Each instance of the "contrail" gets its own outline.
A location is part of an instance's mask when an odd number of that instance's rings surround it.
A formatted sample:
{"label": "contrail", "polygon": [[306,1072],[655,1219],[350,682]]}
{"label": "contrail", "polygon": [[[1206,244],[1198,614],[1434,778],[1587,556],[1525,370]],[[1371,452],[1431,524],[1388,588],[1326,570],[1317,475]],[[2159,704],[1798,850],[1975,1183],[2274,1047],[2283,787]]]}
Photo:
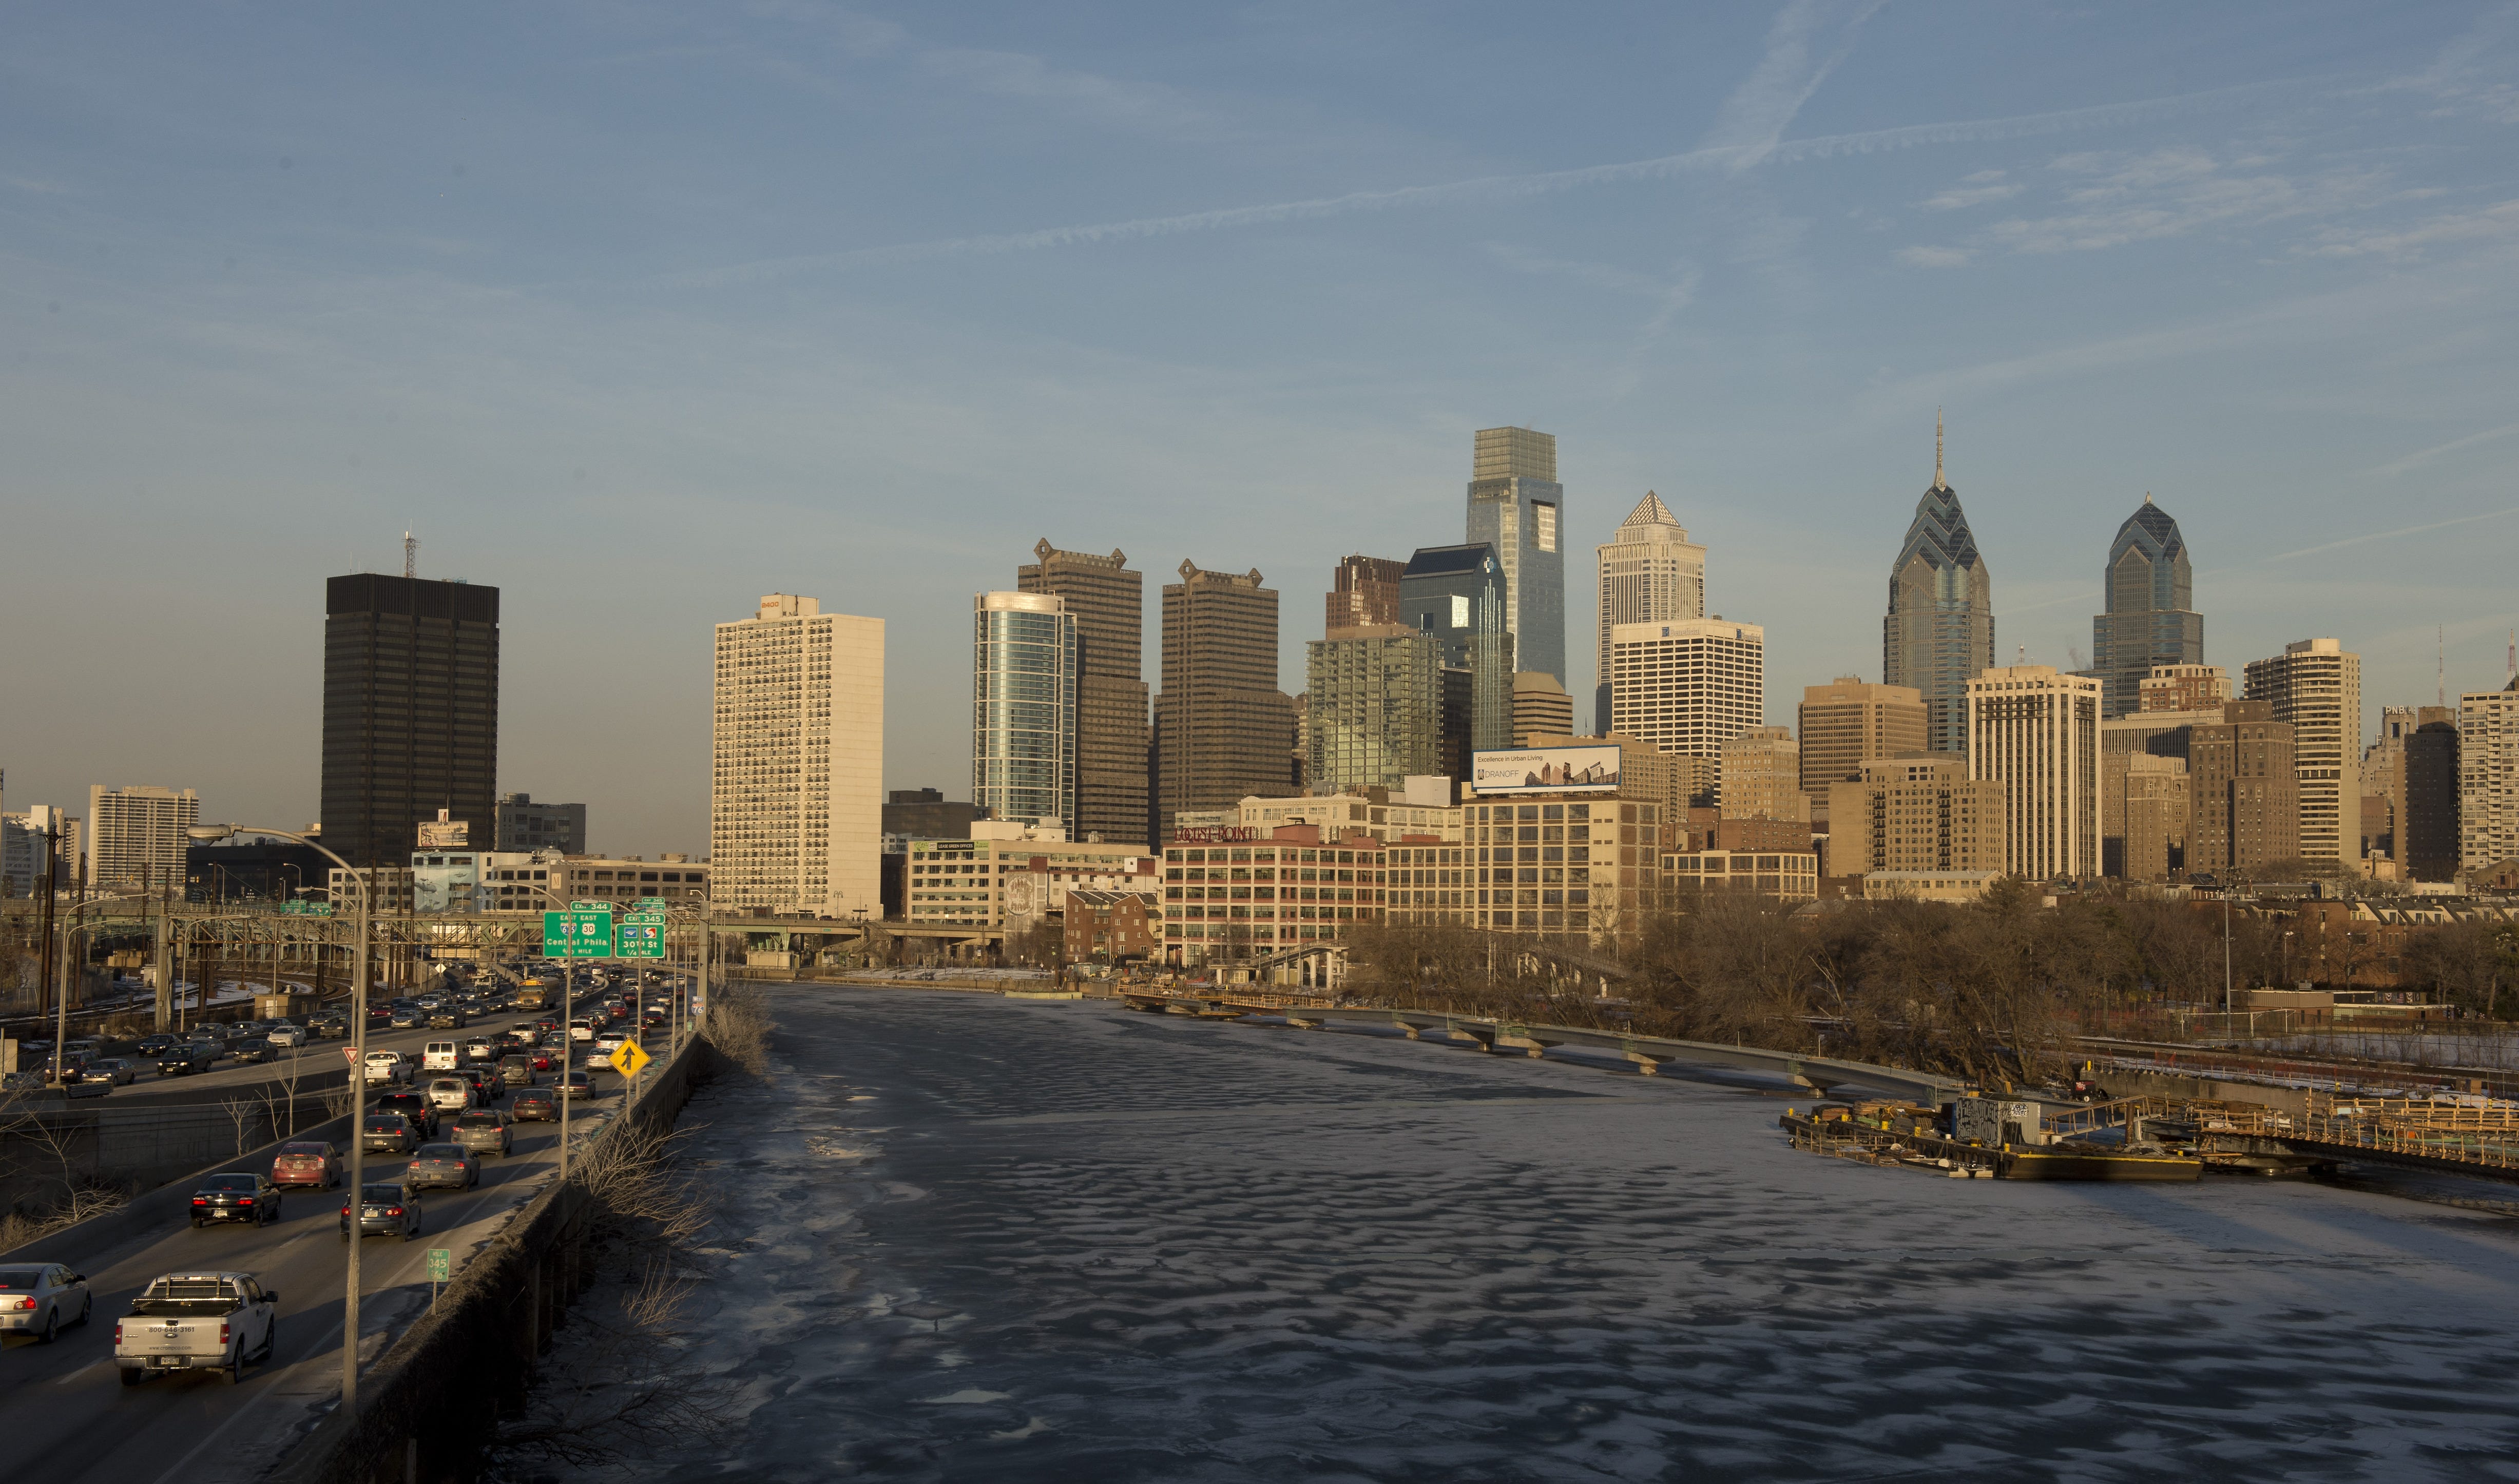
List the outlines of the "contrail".
{"label": "contrail", "polygon": [[854,269],[957,256],[978,256],[1118,241],[1323,218],[1364,212],[1438,205],[1464,199],[1525,196],[1605,185],[1644,182],[1773,162],[1790,163],[1939,145],[1996,141],[2140,122],[2205,108],[2231,105],[2315,80],[2294,79],[2244,85],[2166,98],[1999,118],[1915,125],[1784,142],[1709,147],[1645,159],[1544,172],[1486,176],[1437,184],[1353,192],[1337,196],[995,235],[981,235],[822,254],[799,255],[674,275],[667,281],[708,286],[762,281],[803,271]]}
{"label": "contrail", "polygon": [[[2519,504],[2505,508],[2391,530],[2362,534],[2312,546],[2270,555],[2254,560],[2196,573],[2197,577],[2215,577],[2361,545],[2519,514]],[[2029,613],[2079,602],[2091,602],[2104,596],[2096,589],[2040,603],[2005,610],[2011,615]]]}

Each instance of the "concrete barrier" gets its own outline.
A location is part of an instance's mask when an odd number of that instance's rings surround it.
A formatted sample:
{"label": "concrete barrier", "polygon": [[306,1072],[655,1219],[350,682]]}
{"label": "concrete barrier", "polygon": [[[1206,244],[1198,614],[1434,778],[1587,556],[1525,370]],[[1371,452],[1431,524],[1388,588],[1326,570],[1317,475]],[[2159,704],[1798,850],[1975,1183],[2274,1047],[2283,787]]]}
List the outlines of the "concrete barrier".
{"label": "concrete barrier", "polygon": [[[589,1277],[585,1250],[593,1213],[581,1186],[555,1182],[518,1210],[505,1231],[457,1274],[433,1306],[362,1375],[355,1417],[336,1408],[321,1420],[264,1476],[278,1484],[380,1484],[474,1477],[500,1419],[514,1415],[532,1382],[534,1364]],[[670,1128],[687,1101],[695,1072],[713,1064],[713,1051],[695,1036],[674,1058],[650,1070],[638,1101],[586,1142],[615,1136],[617,1129]]]}

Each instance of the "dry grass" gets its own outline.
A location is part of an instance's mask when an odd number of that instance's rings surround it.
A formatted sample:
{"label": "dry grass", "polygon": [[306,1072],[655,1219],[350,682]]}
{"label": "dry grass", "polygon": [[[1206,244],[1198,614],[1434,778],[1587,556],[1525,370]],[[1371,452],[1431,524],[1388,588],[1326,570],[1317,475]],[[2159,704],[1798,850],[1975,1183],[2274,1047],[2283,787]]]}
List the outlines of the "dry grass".
{"label": "dry grass", "polygon": [[765,1075],[769,1065],[769,1044],[773,1023],[765,994],[753,985],[728,982],[711,991],[700,1034],[729,1062],[756,1076]]}

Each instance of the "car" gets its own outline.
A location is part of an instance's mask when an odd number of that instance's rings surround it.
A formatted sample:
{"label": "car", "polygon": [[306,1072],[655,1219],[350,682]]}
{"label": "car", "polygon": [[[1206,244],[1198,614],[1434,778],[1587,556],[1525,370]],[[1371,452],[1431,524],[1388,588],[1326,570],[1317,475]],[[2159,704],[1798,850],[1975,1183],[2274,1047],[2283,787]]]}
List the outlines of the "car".
{"label": "car", "polygon": [[578,1041],[592,1040],[597,1033],[597,1028],[592,1020],[584,1018],[570,1020],[568,1032],[570,1039]]}
{"label": "car", "polygon": [[189,1042],[168,1048],[159,1054],[155,1066],[161,1076],[183,1075],[208,1070],[224,1052],[205,1043]]}
{"label": "car", "polygon": [[327,1014],[311,1019],[307,1029],[315,1038],[335,1039],[347,1039],[349,1032],[347,1017],[337,1014]]}
{"label": "car", "polygon": [[463,1042],[462,1055],[464,1059],[483,1062],[495,1061],[501,1050],[499,1043],[491,1037],[477,1036]]}
{"label": "car", "polygon": [[389,1026],[396,1029],[419,1028],[426,1014],[413,1007],[396,1007],[390,1011],[388,1018]]}
{"label": "car", "polygon": [[647,1010],[641,1018],[641,1026],[651,1030],[667,1027],[671,1022],[671,1012],[660,1007]]}
{"label": "car", "polygon": [[428,1013],[425,1023],[428,1028],[447,1029],[461,1029],[468,1024],[468,1017],[462,1009],[454,1007],[441,1007]]}
{"label": "car", "polygon": [[223,1372],[231,1384],[241,1382],[243,1364],[270,1360],[276,1346],[279,1292],[263,1288],[253,1274],[241,1272],[186,1272],[164,1275],[149,1284],[135,1300],[129,1316],[115,1325],[113,1358],[125,1386],[139,1385],[150,1376],[188,1369]]}
{"label": "car", "polygon": [[482,1102],[497,1101],[504,1098],[506,1091],[504,1076],[495,1065],[470,1065],[459,1069],[456,1074],[471,1082],[477,1095]]}
{"label": "car", "polygon": [[268,1063],[275,1059],[275,1050],[271,1042],[261,1037],[253,1037],[231,1043],[229,1055],[240,1065]]}
{"label": "car", "polygon": [[362,1122],[362,1150],[408,1156],[422,1140],[422,1134],[410,1118],[399,1113],[370,1113]]}
{"label": "car", "polygon": [[88,1082],[102,1082],[111,1085],[128,1085],[136,1079],[139,1069],[136,1064],[126,1059],[114,1057],[104,1057],[89,1061],[81,1070],[81,1080]]}
{"label": "car", "polygon": [[431,1108],[442,1113],[463,1112],[474,1107],[480,1099],[471,1081],[460,1075],[441,1075],[430,1080],[423,1092]]}
{"label": "car", "polygon": [[438,1142],[423,1145],[416,1151],[404,1174],[404,1185],[414,1189],[444,1187],[467,1190],[480,1184],[479,1158],[469,1150],[456,1143]]}
{"label": "car", "polygon": [[[404,1243],[420,1234],[423,1226],[422,1205],[417,1190],[399,1182],[369,1182],[360,1191],[359,1236],[392,1235]],[[339,1219],[340,1240],[345,1244],[350,1240],[351,1203],[345,1200]]]}
{"label": "car", "polygon": [[608,1058],[632,1038],[625,1030],[607,1030],[595,1037],[590,1044],[590,1055],[597,1059]]}
{"label": "car", "polygon": [[420,1063],[422,1070],[437,1072],[452,1072],[459,1064],[460,1054],[458,1044],[450,1040],[430,1040],[423,1045]]}
{"label": "car", "polygon": [[280,1022],[271,1026],[264,1037],[276,1047],[287,1047],[293,1048],[303,1046],[308,1038],[306,1031],[301,1027],[287,1022]]}
{"label": "car", "polygon": [[435,1138],[438,1127],[438,1119],[433,1105],[420,1092],[405,1091],[383,1093],[371,1101],[370,1112],[376,1113],[398,1113],[407,1118],[422,1139]]}
{"label": "car", "polygon": [[504,1158],[512,1153],[512,1140],[509,1123],[506,1114],[492,1109],[462,1113],[455,1119],[452,1141],[479,1156],[495,1153]]}
{"label": "car", "polygon": [[518,1087],[534,1085],[536,1069],[533,1057],[525,1053],[514,1053],[503,1057],[497,1066],[503,1084]]}
{"label": "car", "polygon": [[540,1087],[528,1087],[517,1090],[510,1099],[509,1116],[515,1121],[556,1121],[558,1117],[558,1095],[552,1089]]}
{"label": "car", "polygon": [[0,1333],[32,1334],[41,1343],[53,1343],[61,1329],[87,1324],[92,1315],[93,1299],[83,1276],[61,1264],[34,1263],[0,1266]]}
{"label": "car", "polygon": [[175,1036],[163,1033],[154,1033],[140,1039],[135,1045],[135,1054],[144,1060],[156,1057],[166,1049],[179,1043]]}
{"label": "car", "polygon": [[324,1141],[299,1140],[286,1144],[274,1157],[271,1179],[275,1185],[283,1188],[301,1186],[328,1190],[339,1186],[342,1174],[341,1157],[334,1145]]}
{"label": "car", "polygon": [[581,1070],[570,1070],[562,1075],[555,1083],[562,1096],[572,1099],[587,1097],[593,1094],[592,1080],[588,1072]]}
{"label": "car", "polygon": [[410,1062],[400,1053],[388,1050],[372,1050],[365,1056],[365,1074],[371,1084],[399,1085],[409,1081],[411,1076]]}
{"label": "car", "polygon": [[241,1221],[263,1225],[279,1219],[283,1205],[279,1191],[267,1174],[248,1172],[225,1172],[208,1175],[192,1195],[190,1208],[192,1225],[196,1229],[212,1223]]}

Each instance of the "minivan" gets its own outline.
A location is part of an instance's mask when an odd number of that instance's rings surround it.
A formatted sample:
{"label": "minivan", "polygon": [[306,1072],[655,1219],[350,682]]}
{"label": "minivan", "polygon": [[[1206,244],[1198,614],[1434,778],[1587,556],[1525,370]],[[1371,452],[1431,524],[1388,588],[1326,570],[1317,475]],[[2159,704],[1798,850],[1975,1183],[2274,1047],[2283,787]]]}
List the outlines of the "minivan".
{"label": "minivan", "polygon": [[451,1041],[433,1041],[424,1044],[422,1063],[422,1069],[432,1071],[454,1071],[459,1064],[458,1043]]}

